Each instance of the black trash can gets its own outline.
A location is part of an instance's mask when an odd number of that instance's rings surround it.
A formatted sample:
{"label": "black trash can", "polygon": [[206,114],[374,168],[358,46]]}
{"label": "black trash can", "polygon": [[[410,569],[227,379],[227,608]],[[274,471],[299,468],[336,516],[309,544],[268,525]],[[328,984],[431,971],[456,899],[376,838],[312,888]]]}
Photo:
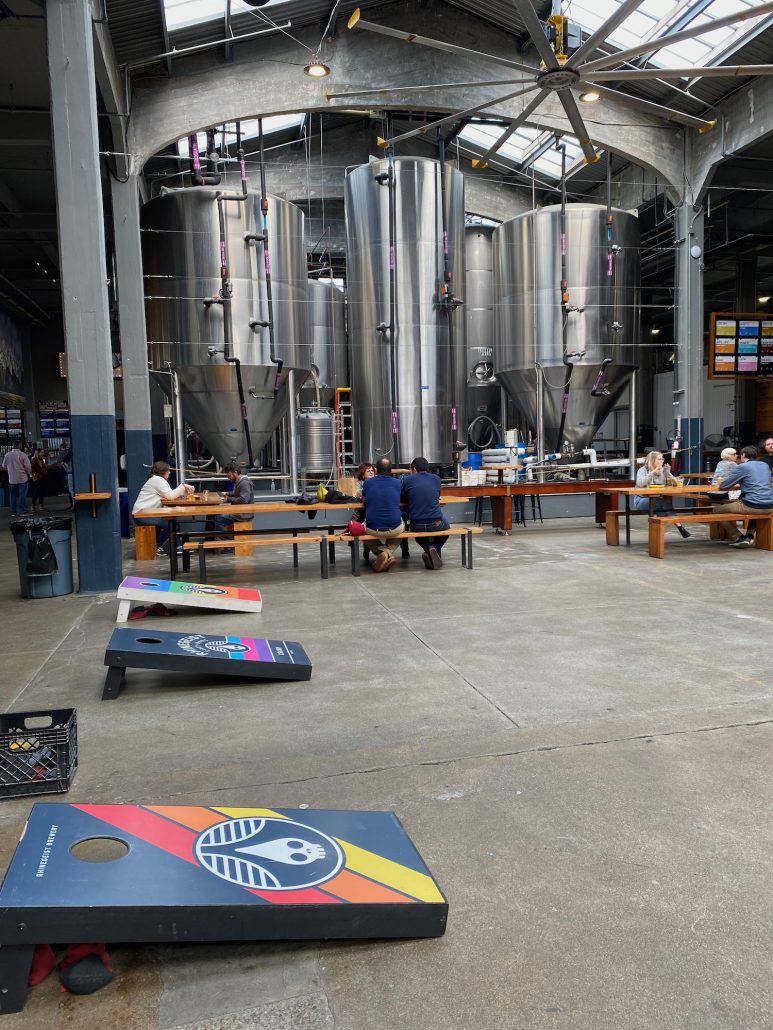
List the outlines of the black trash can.
{"label": "black trash can", "polygon": [[58,596],[72,593],[73,587],[71,538],[72,518],[65,516],[31,516],[11,520],[10,527],[16,544],[21,596],[27,598],[41,598]]}

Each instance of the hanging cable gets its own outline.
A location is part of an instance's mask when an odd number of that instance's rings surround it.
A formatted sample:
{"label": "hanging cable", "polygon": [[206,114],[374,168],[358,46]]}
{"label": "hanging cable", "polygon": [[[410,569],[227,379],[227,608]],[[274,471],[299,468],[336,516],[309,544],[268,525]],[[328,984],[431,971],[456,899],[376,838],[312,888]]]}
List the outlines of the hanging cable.
{"label": "hanging cable", "polygon": [[388,343],[389,349],[392,446],[388,451],[376,451],[384,457],[396,450],[399,432],[397,406],[397,375],[395,339],[396,331],[396,191],[393,147],[389,147],[386,152],[387,170],[373,177],[379,185],[387,184],[388,194],[388,232],[389,254],[389,323],[383,321],[376,326],[376,332],[381,334],[383,342]]}
{"label": "hanging cable", "polygon": [[567,234],[566,211],[566,147],[564,143],[560,143],[556,138],[556,149],[561,151],[562,156],[561,165],[561,269],[560,296],[562,327],[562,360],[567,369],[563,392],[561,415],[555,447],[557,453],[561,452],[565,424],[568,407],[573,366],[569,359],[567,347],[568,343],[568,317],[570,296],[568,292],[567,271]]}

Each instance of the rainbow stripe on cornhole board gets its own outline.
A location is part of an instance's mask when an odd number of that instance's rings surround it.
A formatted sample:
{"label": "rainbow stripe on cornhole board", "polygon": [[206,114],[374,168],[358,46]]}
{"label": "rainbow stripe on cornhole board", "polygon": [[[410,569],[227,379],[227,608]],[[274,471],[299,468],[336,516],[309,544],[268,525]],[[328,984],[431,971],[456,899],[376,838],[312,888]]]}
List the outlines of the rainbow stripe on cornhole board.
{"label": "rainbow stripe on cornhole board", "polygon": [[259,590],[211,584],[202,584],[131,576],[123,579],[117,590],[117,597],[120,603],[116,622],[123,623],[127,621],[132,602],[153,604],[161,601],[171,605],[207,608],[225,611],[260,612],[262,608],[262,598]]}
{"label": "rainbow stripe on cornhole board", "polygon": [[[180,806],[158,806],[36,803],[0,890],[0,945],[20,944],[19,924],[26,925],[24,943],[76,943],[94,940],[139,942],[440,936],[445,930],[449,904],[394,813],[382,812]],[[79,860],[74,845],[92,838],[122,841],[129,852],[113,861],[99,862]]]}

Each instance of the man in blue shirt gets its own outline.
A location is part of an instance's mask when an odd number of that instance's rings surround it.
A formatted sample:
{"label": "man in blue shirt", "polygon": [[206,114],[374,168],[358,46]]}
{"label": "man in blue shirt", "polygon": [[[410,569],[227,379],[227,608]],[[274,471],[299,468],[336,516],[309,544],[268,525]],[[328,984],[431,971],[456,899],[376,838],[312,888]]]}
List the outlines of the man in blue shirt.
{"label": "man in blue shirt", "polygon": [[399,543],[398,537],[405,529],[400,508],[401,488],[400,482],[392,478],[392,464],[387,458],[380,458],[376,464],[376,476],[363,481],[363,497],[365,509],[365,523],[367,532],[372,535],[378,537],[377,556],[372,566],[375,573],[388,570],[395,561],[394,553]]}
{"label": "man in blue shirt", "polygon": [[[773,489],[771,485],[771,470],[766,462],[758,460],[758,450],[752,446],[746,446],[741,449],[740,464],[722,479],[721,487],[724,491],[740,485],[741,495],[739,500],[714,506],[717,513],[737,512],[744,515],[773,514]],[[753,541],[753,533],[742,535],[736,523],[728,523],[725,528],[732,546],[739,547],[750,546]]]}
{"label": "man in blue shirt", "polygon": [[[441,479],[429,471],[429,463],[424,457],[416,457],[411,464],[411,475],[404,477],[402,484],[402,499],[407,505],[407,516],[411,532],[427,532],[449,529],[449,524],[441,510],[439,501],[441,488]],[[422,558],[426,568],[431,570],[442,568],[441,550],[448,538],[444,536],[436,537],[419,537],[418,541],[423,551]]]}

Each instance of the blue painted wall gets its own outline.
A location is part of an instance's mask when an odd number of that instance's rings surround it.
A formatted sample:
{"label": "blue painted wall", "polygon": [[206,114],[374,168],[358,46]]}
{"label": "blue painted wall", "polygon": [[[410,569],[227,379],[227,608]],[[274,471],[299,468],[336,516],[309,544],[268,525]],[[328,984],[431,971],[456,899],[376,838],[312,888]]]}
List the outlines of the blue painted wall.
{"label": "blue painted wall", "polygon": [[97,491],[112,491],[113,499],[96,503],[97,518],[91,517],[91,504],[87,502],[75,502],[79,593],[109,592],[115,590],[122,578],[120,525],[118,501],[118,478],[115,417],[108,415],[79,415],[71,414],[71,435],[75,493],[90,492],[90,474],[95,472]]}

